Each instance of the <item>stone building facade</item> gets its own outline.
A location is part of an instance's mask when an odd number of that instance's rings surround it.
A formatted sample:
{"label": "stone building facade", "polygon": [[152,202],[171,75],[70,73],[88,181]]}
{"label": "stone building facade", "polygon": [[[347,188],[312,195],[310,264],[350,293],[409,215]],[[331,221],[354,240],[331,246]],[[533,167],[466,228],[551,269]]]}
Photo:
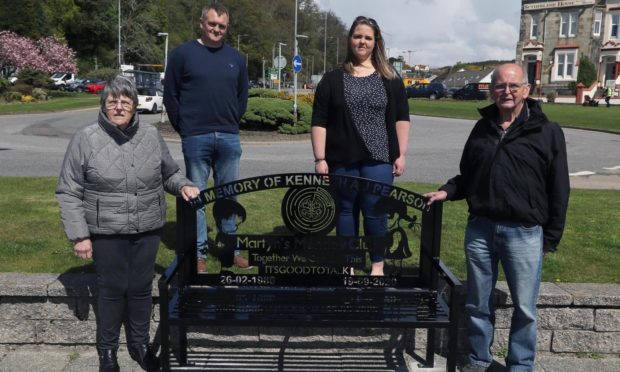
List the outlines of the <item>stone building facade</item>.
{"label": "stone building facade", "polygon": [[571,0],[557,1],[535,0],[522,0],[520,32],[516,53],[516,61],[524,66],[533,88],[532,92],[542,94],[560,89],[567,88],[569,83],[576,81],[579,67],[579,59],[582,54],[588,57],[597,68],[599,88],[610,86],[615,89],[620,83],[620,0]]}

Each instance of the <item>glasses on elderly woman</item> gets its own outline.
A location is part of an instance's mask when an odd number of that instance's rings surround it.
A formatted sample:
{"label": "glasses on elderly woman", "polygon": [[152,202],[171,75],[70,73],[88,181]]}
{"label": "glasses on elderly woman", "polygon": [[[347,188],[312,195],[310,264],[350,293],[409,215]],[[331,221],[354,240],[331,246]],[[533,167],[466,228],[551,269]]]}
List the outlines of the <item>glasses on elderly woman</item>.
{"label": "glasses on elderly woman", "polygon": [[123,99],[109,99],[111,100],[106,100],[105,107],[108,109],[116,109],[120,103],[121,108],[126,111],[130,111],[133,110],[134,106],[133,102],[129,100]]}

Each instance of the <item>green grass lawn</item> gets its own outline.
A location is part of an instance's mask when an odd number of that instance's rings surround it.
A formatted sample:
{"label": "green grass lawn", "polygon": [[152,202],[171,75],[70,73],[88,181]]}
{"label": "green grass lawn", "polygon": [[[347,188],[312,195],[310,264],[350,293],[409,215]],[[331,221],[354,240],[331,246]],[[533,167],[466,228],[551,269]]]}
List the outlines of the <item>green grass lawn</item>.
{"label": "green grass lawn", "polygon": [[28,103],[15,102],[7,103],[0,103],[0,114],[15,114],[38,113],[60,111],[77,109],[91,107],[97,107],[99,104],[100,95],[95,95],[80,93],[81,94],[76,93],[74,94],[67,94],[67,96],[59,97],[52,97],[46,101],[40,101]]}
{"label": "green grass lawn", "polygon": [[[612,106],[608,109],[603,105],[596,107],[585,107],[580,105],[572,104],[543,103],[542,107],[544,112],[552,121],[556,121],[563,127],[603,130],[618,133],[620,133],[620,106]],[[423,99],[409,99],[410,114],[444,117],[461,118],[476,120],[480,117],[477,109],[491,104],[491,101],[460,101],[448,99],[433,100]]]}
{"label": "green grass lawn", "polygon": [[[0,218],[3,222],[0,231],[0,272],[89,272],[93,271],[92,262],[75,258],[70,245],[64,235],[54,194],[56,179],[52,177],[40,178],[26,177],[0,177]],[[572,191],[566,230],[557,253],[548,255],[544,262],[543,281],[618,283],[620,256],[620,231],[617,225],[620,220],[620,190],[585,190],[577,189]],[[443,213],[442,258],[460,278],[466,277],[462,245],[466,216],[466,206],[464,202],[450,202],[445,204]],[[271,227],[263,233],[270,233],[281,224],[280,213],[281,189],[243,195],[242,203],[249,211],[258,202],[262,207],[260,221],[244,224],[243,229],[250,231],[256,228],[252,223]],[[165,228],[157,260],[157,271],[161,273],[173,259],[175,228],[175,205],[173,197],[168,197],[168,222]],[[436,189],[436,185],[412,183],[398,183],[397,185],[420,193]]]}

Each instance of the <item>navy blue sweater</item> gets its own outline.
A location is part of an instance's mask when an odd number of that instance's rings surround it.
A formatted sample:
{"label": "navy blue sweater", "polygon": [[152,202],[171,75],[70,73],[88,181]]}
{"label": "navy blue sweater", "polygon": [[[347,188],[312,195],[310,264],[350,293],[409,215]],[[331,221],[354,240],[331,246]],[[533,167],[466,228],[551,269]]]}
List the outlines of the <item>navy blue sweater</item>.
{"label": "navy blue sweater", "polygon": [[245,57],[235,49],[226,44],[218,48],[210,48],[203,45],[194,39],[180,45],[171,53],[166,70],[164,86],[164,103],[171,124],[182,137],[198,135],[217,131],[222,132],[239,133],[239,121],[244,114],[247,106],[248,92],[248,77]]}

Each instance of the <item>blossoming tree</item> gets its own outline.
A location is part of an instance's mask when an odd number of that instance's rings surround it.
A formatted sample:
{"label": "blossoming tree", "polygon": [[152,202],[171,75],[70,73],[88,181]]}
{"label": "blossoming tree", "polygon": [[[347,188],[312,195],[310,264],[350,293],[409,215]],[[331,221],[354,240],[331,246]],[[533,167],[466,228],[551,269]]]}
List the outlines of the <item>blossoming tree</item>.
{"label": "blossoming tree", "polygon": [[22,69],[29,69],[46,73],[63,72],[68,72],[77,73],[77,67],[75,59],[75,52],[69,47],[63,44],[62,40],[54,36],[44,37],[35,42],[27,37],[23,37],[9,31],[0,31],[0,70],[8,75]]}

